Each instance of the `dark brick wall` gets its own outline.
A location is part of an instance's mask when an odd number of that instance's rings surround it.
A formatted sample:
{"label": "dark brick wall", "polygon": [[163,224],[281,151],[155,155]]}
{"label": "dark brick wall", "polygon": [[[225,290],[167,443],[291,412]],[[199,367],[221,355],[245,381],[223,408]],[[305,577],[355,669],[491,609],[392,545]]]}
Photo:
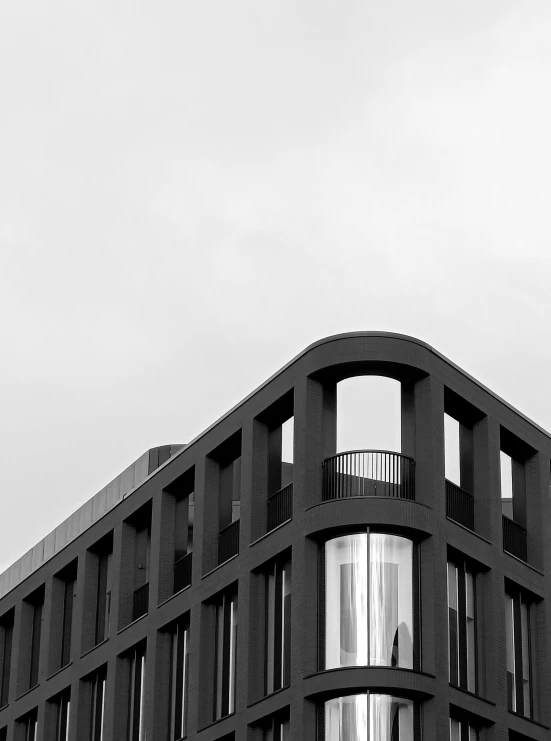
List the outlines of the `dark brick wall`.
{"label": "dark brick wall", "polygon": [[[321,343],[309,350],[160,469],[132,494],[0,601],[0,617],[15,607],[9,706],[0,712],[0,727],[8,726],[7,741],[14,741],[14,721],[38,706],[40,728],[50,728],[52,707],[47,701],[71,687],[71,741],[85,741],[90,686],[85,677],[107,663],[104,741],[124,740],[128,686],[128,651],[142,641],[147,641],[144,718],[149,740],[164,741],[166,733],[170,636],[166,627],[185,612],[190,614],[189,740],[217,741],[232,733],[238,741],[260,741],[263,719],[288,706],[293,741],[315,741],[316,705],[328,696],[371,685],[418,699],[422,704],[423,741],[447,740],[450,703],[485,721],[482,741],[506,741],[511,729],[537,741],[549,739],[551,680],[548,657],[551,634],[551,612],[547,606],[551,560],[547,523],[551,521],[549,486],[551,438],[429,348],[403,337],[358,334]],[[411,536],[419,546],[421,672],[368,667],[327,672],[318,671],[318,549],[327,535],[368,524]],[[322,462],[336,452],[336,383],[347,376],[376,372],[402,380],[402,452],[416,459],[416,502],[375,498],[321,503]],[[446,560],[449,546],[478,563],[479,697],[448,685]],[[506,698],[504,594],[505,578],[534,594],[535,678],[539,695],[538,724],[508,712]],[[291,687],[263,698],[263,650],[264,630],[262,566],[286,549],[291,549],[293,566]],[[478,410],[472,425],[475,519],[474,534],[446,518],[443,426],[444,398],[450,393]],[[500,431],[505,428],[536,452],[526,459],[526,517],[528,532],[528,565],[502,551],[499,461]],[[214,596],[236,582],[239,602],[238,659],[235,714],[213,724]],[[266,535],[266,513],[269,430],[279,422],[278,406],[283,417],[294,411],[293,520]],[[218,533],[219,451],[233,438],[241,440],[241,503],[239,556],[218,567]],[[192,586],[173,597],[174,527],[174,481],[195,467],[195,520]],[[150,603],[148,615],[132,623],[132,598],[134,589],[135,513],[146,505],[151,507]],[[71,665],[54,674],[60,604],[55,575],[78,558]],[[111,627],[108,640],[93,648],[97,568],[94,544],[113,532]],[[24,600],[44,584],[45,594],[39,687],[27,693],[29,606]]]}

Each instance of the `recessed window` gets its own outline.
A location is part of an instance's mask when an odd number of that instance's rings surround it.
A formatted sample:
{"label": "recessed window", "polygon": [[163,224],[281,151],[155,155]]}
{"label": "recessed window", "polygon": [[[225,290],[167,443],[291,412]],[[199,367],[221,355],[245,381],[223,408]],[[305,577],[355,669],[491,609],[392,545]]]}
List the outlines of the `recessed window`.
{"label": "recessed window", "polygon": [[474,693],[477,689],[476,634],[476,580],[475,573],[465,560],[458,558],[448,561],[448,607],[449,629],[449,680],[451,684],[468,690]]}
{"label": "recessed window", "polygon": [[86,707],[86,723],[89,730],[87,737],[87,741],[103,741],[103,732],[106,682],[107,667],[105,665],[88,677],[83,683],[87,700]]}
{"label": "recessed window", "polygon": [[169,741],[179,741],[187,736],[188,696],[189,674],[189,616],[187,615],[175,622],[171,631],[170,667],[169,706]]}
{"label": "recessed window", "polygon": [[17,741],[38,741],[38,709],[36,707],[28,713],[17,720],[15,729]]}
{"label": "recessed window", "polygon": [[479,736],[478,729],[467,720],[459,720],[454,718],[450,718],[450,741],[479,741]]}
{"label": "recessed window", "polygon": [[319,717],[319,741],[390,741],[418,741],[418,710],[411,700],[389,695],[369,692],[334,698],[326,702]]}
{"label": "recessed window", "polygon": [[265,616],[265,695],[289,685],[290,681],[291,643],[290,644],[292,567],[290,557],[276,559],[269,567],[265,573],[265,603],[266,607]]}
{"label": "recessed window", "polygon": [[215,657],[214,712],[214,721],[235,712],[236,650],[238,611],[237,593],[233,588],[222,593],[215,602],[215,639],[214,643]]}
{"label": "recessed window", "polygon": [[325,545],[325,592],[324,609],[325,631],[325,668],[368,665],[414,668],[414,598],[413,577],[414,543],[404,537],[383,533],[358,533],[328,540]]}
{"label": "recessed window", "polygon": [[[56,741],[69,741],[69,727],[70,705],[70,689],[68,689],[49,700],[47,704],[47,718],[46,723],[54,732],[53,738]],[[52,738],[49,731],[48,738]]]}
{"label": "recessed window", "polygon": [[526,594],[521,590],[511,585],[505,595],[506,637],[507,686],[508,698],[508,707],[512,711],[531,718],[533,714],[532,661],[532,627],[531,612],[532,606]]}
{"label": "recessed window", "polygon": [[12,643],[13,635],[14,609],[9,612],[0,619],[0,708],[6,706],[9,701],[10,675],[11,671]]}

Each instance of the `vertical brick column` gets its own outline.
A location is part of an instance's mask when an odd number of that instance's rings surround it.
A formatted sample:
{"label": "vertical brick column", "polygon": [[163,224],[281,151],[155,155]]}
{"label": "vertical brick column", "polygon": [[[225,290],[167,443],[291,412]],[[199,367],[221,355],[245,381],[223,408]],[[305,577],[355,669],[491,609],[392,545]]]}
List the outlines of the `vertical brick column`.
{"label": "vertical brick column", "polygon": [[549,543],[548,519],[543,516],[544,512],[550,514],[549,510],[546,511],[546,505],[549,499],[549,459],[542,454],[536,454],[527,460],[525,465],[526,485],[526,525],[527,529],[528,561],[531,565],[540,570],[544,568],[546,547]]}
{"label": "vertical brick column", "polygon": [[[11,654],[10,677],[9,695],[8,699],[11,706],[13,704],[20,693],[20,669],[23,658],[23,654],[22,647],[27,638],[24,631],[24,621],[23,612],[26,607],[24,603],[19,602],[15,604]],[[8,741],[10,738],[10,729],[8,726]]]}
{"label": "vertical brick column", "polygon": [[[60,579],[54,577],[51,581],[49,608],[49,629],[47,634],[43,636],[47,652],[46,676],[49,676],[61,668],[61,649],[65,583]],[[46,603],[44,607],[46,610]]]}
{"label": "vertical brick column", "polygon": [[98,589],[98,556],[88,549],[79,559],[77,586],[78,597],[75,606],[73,636],[76,642],[75,648],[78,656],[92,648],[95,642],[97,593]]}
{"label": "vertical brick column", "polygon": [[[73,610],[71,644],[71,653],[73,658],[78,660],[84,651],[82,646],[84,618],[85,613],[90,611],[89,607],[85,612],[85,596],[87,596],[86,575],[86,558],[89,551],[84,551],[79,557],[78,561],[76,581],[74,587]],[[95,605],[91,605],[92,618],[95,618]]]}
{"label": "vertical brick column", "polygon": [[433,376],[427,376],[416,383],[414,390],[416,484],[416,500],[433,508],[433,537],[422,542],[420,551],[421,585],[421,630],[422,668],[436,675],[438,686],[442,691],[424,707],[424,721],[426,738],[443,739],[449,737],[449,675],[447,650],[443,649],[448,643],[447,574],[447,551],[444,452],[444,388],[442,383]]}
{"label": "vertical brick column", "polygon": [[[143,720],[145,735],[145,739],[163,739],[163,735],[162,730],[155,734],[155,714],[154,716],[156,701],[159,696],[159,688],[156,683],[157,671],[158,638],[159,634],[154,628],[150,628],[147,633],[147,642],[144,666],[144,675],[142,678],[144,690],[143,695]],[[161,729],[166,729],[166,717],[165,719],[165,726],[161,725]]]}
{"label": "vertical brick column", "polygon": [[48,659],[49,649],[49,641],[52,634],[52,629],[53,579],[48,579],[45,584],[44,597],[44,601],[42,611],[42,620],[40,642],[40,652],[38,676],[38,683],[43,684],[49,675]]}
{"label": "vertical brick column", "polygon": [[148,675],[152,677],[154,690],[150,693],[153,704],[151,738],[164,741],[167,731],[170,699],[169,695],[170,683],[170,662],[171,634],[167,631],[159,631],[156,636],[149,634],[148,641],[148,665],[147,669]]}

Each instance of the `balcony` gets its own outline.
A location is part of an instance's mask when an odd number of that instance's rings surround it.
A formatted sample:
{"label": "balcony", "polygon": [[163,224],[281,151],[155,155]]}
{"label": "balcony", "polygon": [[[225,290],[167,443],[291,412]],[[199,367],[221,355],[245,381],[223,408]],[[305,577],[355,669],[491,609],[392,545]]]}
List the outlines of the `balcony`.
{"label": "balcony", "polygon": [[219,532],[218,541],[218,563],[219,565],[238,554],[239,550],[239,520],[235,520]]}
{"label": "balcony", "polygon": [[148,610],[149,590],[149,584],[146,583],[134,591],[133,599],[132,622],[147,614]]}
{"label": "balcony", "polygon": [[503,550],[527,563],[527,533],[526,529],[513,520],[502,514],[503,542]]}
{"label": "balcony", "polygon": [[268,507],[267,518],[267,533],[292,518],[293,492],[293,484],[292,482],[276,492],[268,498],[267,509]]}
{"label": "balcony", "polygon": [[446,479],[445,483],[446,497],[446,516],[450,519],[473,531],[474,531],[474,499],[472,495],[452,482]]}
{"label": "balcony", "polygon": [[397,453],[385,451],[364,450],[341,453],[325,460],[323,465],[322,501],[354,497],[386,497],[415,500],[415,460]]}
{"label": "balcony", "polygon": [[192,578],[192,553],[188,553],[174,562],[174,577],[173,590],[174,594],[190,586]]}

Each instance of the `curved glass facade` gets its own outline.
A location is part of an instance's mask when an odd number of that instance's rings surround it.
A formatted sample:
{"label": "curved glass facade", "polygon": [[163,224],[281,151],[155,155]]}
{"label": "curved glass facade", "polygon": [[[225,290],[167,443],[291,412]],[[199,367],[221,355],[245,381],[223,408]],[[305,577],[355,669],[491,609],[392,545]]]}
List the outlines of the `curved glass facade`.
{"label": "curved glass facade", "polygon": [[369,665],[413,668],[413,542],[400,536],[381,533],[360,533],[338,537],[327,541],[325,548],[325,668]]}
{"label": "curved glass facade", "polygon": [[325,728],[324,741],[414,741],[414,705],[412,701],[384,694],[366,693],[333,698],[325,703],[324,722]]}

